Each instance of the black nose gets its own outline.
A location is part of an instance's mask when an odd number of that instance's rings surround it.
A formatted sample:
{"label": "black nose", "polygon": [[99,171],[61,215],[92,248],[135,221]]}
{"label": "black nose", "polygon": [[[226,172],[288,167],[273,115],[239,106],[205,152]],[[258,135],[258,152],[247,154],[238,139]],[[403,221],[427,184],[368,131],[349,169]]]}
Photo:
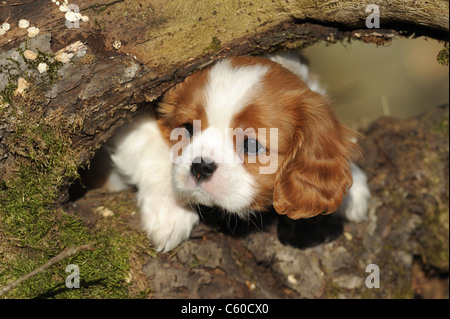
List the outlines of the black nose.
{"label": "black nose", "polygon": [[191,174],[199,181],[204,180],[210,177],[217,168],[217,166],[212,160],[206,159],[206,161],[202,158],[196,157],[193,162],[191,166]]}

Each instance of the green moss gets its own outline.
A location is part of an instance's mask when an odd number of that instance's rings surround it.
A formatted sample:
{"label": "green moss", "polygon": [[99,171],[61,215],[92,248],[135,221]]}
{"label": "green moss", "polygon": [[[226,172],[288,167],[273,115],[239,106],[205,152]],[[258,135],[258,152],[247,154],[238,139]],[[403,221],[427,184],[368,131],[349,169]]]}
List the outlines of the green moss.
{"label": "green moss", "polygon": [[[438,133],[443,134],[446,136],[450,135],[449,134],[449,115],[447,112],[440,120],[440,121],[434,128],[435,132]],[[447,151],[448,153],[448,150]]]}
{"label": "green moss", "polygon": [[428,263],[440,269],[445,272],[448,272],[449,262],[449,215],[448,204],[443,203],[439,203],[438,207],[428,207],[423,223],[421,226],[421,236],[420,241],[422,245],[418,248],[421,255],[425,256]]}
{"label": "green moss", "polygon": [[323,290],[324,292],[323,299],[338,299],[345,290],[346,289],[341,288],[337,283],[333,281],[331,276],[327,275],[327,276],[323,281]]}
{"label": "green moss", "polygon": [[[89,231],[85,225],[75,217],[54,206],[54,201],[56,194],[54,185],[45,181],[51,179],[48,173],[38,167],[20,169],[18,178],[6,182],[0,194],[0,201],[1,205],[0,214],[1,221],[0,231],[7,240],[1,243],[14,252],[9,257],[0,255],[0,261],[3,270],[0,274],[0,286],[10,282],[40,266],[66,248],[92,243],[94,251],[83,251],[78,254],[55,265],[47,271],[36,276],[20,285],[5,297],[12,298],[122,298],[129,297],[126,280],[129,273],[129,256],[130,250],[139,235],[127,230],[127,226],[121,221],[119,212],[115,212],[117,216],[115,221],[108,220],[101,224],[95,232]],[[64,271],[68,264],[77,264],[80,269],[81,289],[69,289],[65,287],[65,278],[69,275]],[[117,231],[118,227],[122,227],[121,231]]]}
{"label": "green moss", "polygon": [[12,95],[17,88],[18,87],[17,82],[17,77],[13,77],[13,79],[8,79],[8,82],[4,89],[1,91],[0,92],[0,103],[2,102],[11,103],[11,99]]}
{"label": "green moss", "polygon": [[439,121],[434,129],[434,138],[439,141],[441,146],[436,149],[434,153],[424,150],[423,161],[426,174],[428,177],[429,189],[426,198],[431,198],[434,200],[423,200],[425,211],[423,222],[420,229],[421,233],[419,241],[421,242],[420,253],[424,256],[429,264],[440,269],[444,272],[448,272],[449,266],[449,207],[448,198],[449,190],[448,177],[443,172],[448,164],[448,148],[449,116],[447,112]]}
{"label": "green moss", "polygon": [[217,37],[213,37],[211,41],[211,42],[208,47],[206,47],[202,54],[213,53],[217,52],[221,50],[221,41]]}
{"label": "green moss", "polygon": [[[57,80],[58,76],[58,70],[63,66],[62,62],[55,60],[53,54],[43,52],[36,48],[37,54],[36,60],[29,60],[25,58],[24,53],[29,46],[25,45],[25,50],[18,48],[17,50],[20,54],[25,62],[27,69],[26,71],[28,72],[32,70],[37,70],[40,63],[45,63],[49,67],[45,73],[44,79],[40,85],[44,89],[53,84]],[[26,73],[25,76],[26,79],[29,78],[28,73]]]}
{"label": "green moss", "polygon": [[438,63],[442,65],[448,66],[449,62],[449,43],[447,42],[444,46],[444,47],[438,54],[436,58]]}
{"label": "green moss", "polygon": [[[37,57],[33,60],[26,59],[24,53],[28,48],[27,42],[24,43],[24,48],[19,47],[16,50],[20,55],[24,63],[22,63],[8,56],[6,60],[12,62],[12,66],[7,70],[0,70],[0,73],[4,72],[8,74],[8,82],[5,88],[0,93],[0,98],[5,102],[10,103],[14,92],[17,87],[18,78],[21,77],[34,84],[36,89],[45,90],[57,80],[58,76],[58,70],[62,67],[62,63],[54,59],[54,54],[42,52],[37,48],[33,50],[37,52]],[[47,71],[38,77],[31,75],[36,73],[40,63],[45,63],[48,67]]]}
{"label": "green moss", "polygon": [[[126,280],[129,271],[127,246],[124,242],[117,240],[117,234],[106,230],[94,233],[90,233],[82,223],[71,216],[60,211],[52,213],[58,216],[58,220],[55,221],[50,238],[41,238],[38,244],[33,247],[22,247],[22,252],[6,263],[6,270],[0,277],[0,285],[4,284],[32,271],[38,267],[65,248],[80,245],[87,243],[93,243],[94,251],[84,251],[53,266],[48,270],[24,282],[5,296],[9,298],[122,298],[129,297]],[[78,266],[80,270],[80,289],[68,289],[65,285],[65,279],[68,275],[65,270],[70,263]]]}
{"label": "green moss", "polygon": [[[82,251],[24,282],[1,298],[120,298],[138,296],[140,292],[129,293],[127,280],[130,272],[129,260],[131,251],[130,247],[143,247],[135,244],[143,236],[135,231],[130,231],[130,226],[123,221],[121,213],[127,210],[111,201],[115,216],[99,223],[94,230],[88,229],[79,219],[63,210],[57,203],[61,187],[66,187],[69,182],[77,178],[76,154],[72,147],[67,121],[62,116],[46,117],[41,106],[44,101],[43,90],[55,80],[60,64],[54,61],[52,56],[38,51],[38,58],[31,62],[26,60],[26,70],[20,70],[14,78],[10,76],[8,85],[0,94],[7,104],[2,103],[0,110],[0,124],[6,124],[9,130],[2,138],[2,144],[7,147],[9,156],[14,164],[0,176],[0,286],[5,285],[41,266],[66,248],[92,243],[94,250]],[[80,269],[81,289],[67,289],[64,281],[68,275],[65,270],[68,264],[77,264]],[[28,71],[36,69],[39,63],[46,63],[49,67],[44,79],[36,85]],[[25,77],[30,84],[25,95],[14,95],[18,76]]]}
{"label": "green moss", "polygon": [[[60,189],[77,176],[76,157],[67,133],[56,119],[48,120],[42,113],[39,96],[31,93],[25,97],[13,97],[10,105],[5,113],[1,114],[0,123],[7,123],[13,132],[3,137],[2,143],[7,145],[10,156],[14,156],[15,166],[8,166],[8,171],[0,176],[0,287],[7,284],[39,267],[66,248],[92,243],[93,251],[87,250],[62,261],[47,270],[24,282],[1,298],[115,298],[134,297],[129,294],[127,280],[130,270],[129,262],[130,250],[143,235],[135,231],[130,230],[130,226],[123,220],[122,215],[125,210],[114,204],[114,216],[98,223],[94,230],[90,230],[77,218],[61,209],[57,202]],[[65,285],[65,279],[69,274],[64,271],[69,264],[77,264],[80,269],[81,289],[68,289]]]}
{"label": "green moss", "polygon": [[[37,170],[23,170],[17,180],[7,182],[1,193],[0,226],[1,237],[7,240],[1,244],[14,253],[7,255],[0,254],[0,261],[3,270],[0,274],[0,287],[37,268],[66,248],[92,243],[94,251],[84,251],[53,266],[48,270],[26,281],[4,297],[13,298],[129,298],[127,278],[130,270],[129,261],[130,249],[141,235],[130,230],[121,217],[121,212],[114,211],[116,216],[100,222],[96,231],[91,231],[77,218],[54,206],[53,200],[55,196],[54,188],[40,182],[49,176]],[[80,270],[80,289],[68,289],[65,285],[65,278],[69,275],[64,271],[69,264],[78,265]]]}

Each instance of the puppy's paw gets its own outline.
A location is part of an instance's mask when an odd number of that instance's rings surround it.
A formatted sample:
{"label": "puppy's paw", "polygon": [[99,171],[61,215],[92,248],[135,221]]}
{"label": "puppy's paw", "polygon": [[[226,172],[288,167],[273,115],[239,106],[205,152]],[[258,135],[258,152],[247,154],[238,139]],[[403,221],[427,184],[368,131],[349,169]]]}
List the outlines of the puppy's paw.
{"label": "puppy's paw", "polygon": [[363,221],[367,220],[367,216],[368,204],[371,196],[365,173],[358,167],[355,164],[351,163],[351,166],[353,178],[353,184],[340,209],[340,210],[344,212],[346,219],[350,221],[357,222]]}
{"label": "puppy's paw", "polygon": [[171,250],[184,241],[188,239],[193,228],[199,221],[199,217],[197,213],[188,207],[186,207],[173,198],[167,197],[159,197],[154,200],[145,198],[140,201],[141,207],[141,217],[143,229],[146,231],[149,238],[154,245],[157,251],[162,251],[166,252]]}

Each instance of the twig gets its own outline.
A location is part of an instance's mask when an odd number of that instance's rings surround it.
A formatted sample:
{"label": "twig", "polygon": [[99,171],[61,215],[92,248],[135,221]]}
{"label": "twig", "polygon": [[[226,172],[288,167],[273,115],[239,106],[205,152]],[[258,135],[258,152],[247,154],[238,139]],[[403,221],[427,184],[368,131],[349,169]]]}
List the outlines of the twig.
{"label": "twig", "polygon": [[27,4],[31,1],[25,1],[27,2],[16,3],[8,4],[11,6],[17,6]]}
{"label": "twig", "polygon": [[13,282],[7,285],[0,288],[0,296],[8,292],[16,287],[16,286],[39,273],[44,271],[53,265],[73,255],[78,253],[79,251],[87,249],[92,250],[92,244],[87,244],[81,246],[68,248],[63,251],[38,268],[27,274],[19,278]]}

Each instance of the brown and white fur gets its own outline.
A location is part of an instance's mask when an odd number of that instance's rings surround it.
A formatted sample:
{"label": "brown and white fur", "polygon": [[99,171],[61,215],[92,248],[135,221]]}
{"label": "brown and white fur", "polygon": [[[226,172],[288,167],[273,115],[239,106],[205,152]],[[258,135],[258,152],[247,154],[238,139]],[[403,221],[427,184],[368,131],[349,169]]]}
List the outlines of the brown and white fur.
{"label": "brown and white fur", "polygon": [[137,198],[141,213],[142,225],[157,250],[169,251],[189,237],[192,229],[200,220],[194,208],[198,205],[214,206],[245,218],[254,211],[264,211],[272,207],[280,214],[296,219],[331,213],[341,208],[349,220],[356,221],[364,220],[370,195],[365,175],[351,160],[359,152],[356,143],[357,134],[339,123],[318,83],[310,79],[308,67],[293,55],[281,54],[268,57],[236,57],[223,59],[211,66],[190,76],[167,92],[159,106],[156,117],[150,114],[143,115],[119,132],[113,140],[111,158],[115,167],[109,178],[109,188],[116,191],[135,184],[138,189]]}

